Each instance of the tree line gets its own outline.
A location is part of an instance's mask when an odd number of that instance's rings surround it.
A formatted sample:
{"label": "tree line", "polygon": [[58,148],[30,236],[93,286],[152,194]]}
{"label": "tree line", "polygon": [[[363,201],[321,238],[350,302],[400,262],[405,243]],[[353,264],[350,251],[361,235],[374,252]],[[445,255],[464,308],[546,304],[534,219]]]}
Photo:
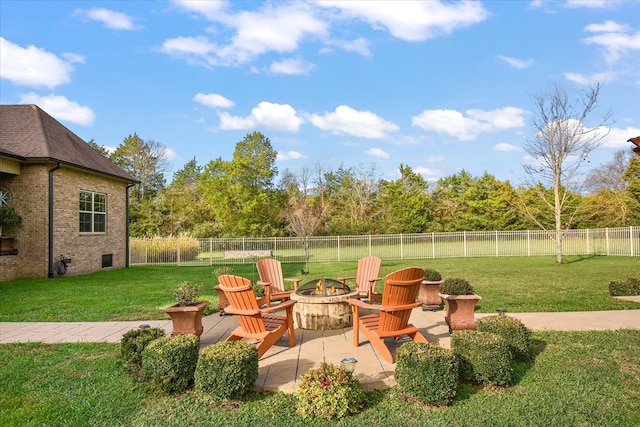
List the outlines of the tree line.
{"label": "tree line", "polygon": [[201,165],[193,158],[173,175],[172,183],[166,184],[167,161],[164,147],[156,141],[145,141],[136,134],[130,135],[112,153],[92,140],[90,144],[140,181],[132,190],[130,210],[130,232],[132,237],[188,235],[194,237],[252,237],[383,234],[467,231],[545,229],[556,243],[557,261],[562,263],[562,241],[564,231],[571,228],[598,228],[640,225],[640,157],[634,156],[631,149],[618,151],[609,163],[591,170],[585,170],[589,154],[601,144],[609,127],[609,114],[605,113],[594,125],[586,126],[586,119],[595,111],[601,86],[597,84],[579,97],[572,101],[563,89],[556,86],[547,92],[534,96],[535,114],[532,124],[534,135],[523,147],[533,161],[522,165],[528,180],[515,187],[508,181],[500,181],[487,172],[477,178],[464,170],[430,183],[408,165],[399,164],[399,178],[392,180],[379,178],[375,166],[339,167],[330,170],[321,166],[293,171],[286,169],[280,175],[275,163],[277,154],[268,138],[260,132],[248,133],[236,146],[231,160],[218,158]]}

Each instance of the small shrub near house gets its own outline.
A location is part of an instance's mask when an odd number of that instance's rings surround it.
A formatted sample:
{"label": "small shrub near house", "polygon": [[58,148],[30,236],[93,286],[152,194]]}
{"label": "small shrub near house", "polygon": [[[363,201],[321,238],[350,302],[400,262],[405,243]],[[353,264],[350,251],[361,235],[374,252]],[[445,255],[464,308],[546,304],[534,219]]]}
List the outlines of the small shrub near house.
{"label": "small shrub near house", "polygon": [[186,390],[193,381],[198,359],[199,343],[199,338],[191,333],[172,337],[163,337],[151,342],[142,352],[142,370],[143,378],[147,381],[156,389],[168,393],[177,393]]}
{"label": "small shrub near house", "polygon": [[531,331],[518,319],[504,315],[498,315],[498,316],[481,319],[477,324],[477,330],[481,332],[487,332],[497,334],[505,339],[513,358],[517,360],[527,360],[530,354],[531,342],[530,344]]}
{"label": "small shrub near house", "polygon": [[349,372],[341,368],[331,364],[322,363],[316,368],[311,369],[300,378],[300,384],[295,393],[298,401],[297,406],[297,411],[303,418],[317,417],[329,420],[338,419],[358,413],[363,406],[364,396],[360,382]]}
{"label": "small shrub near house", "polygon": [[614,280],[609,283],[609,292],[611,296],[631,296],[640,295],[640,277],[633,277],[626,280],[627,281],[618,280]]}
{"label": "small shrub near house", "polygon": [[442,280],[442,278],[441,273],[436,270],[426,268],[428,269],[424,269],[424,279],[425,281],[434,282],[438,282]]}
{"label": "small shrub near house", "polygon": [[130,249],[132,262],[137,263],[171,263],[192,261],[196,260],[200,252],[200,245],[197,239],[187,237],[173,238],[168,239],[166,238],[155,237],[147,240],[133,240]]}
{"label": "small shrub near house", "polygon": [[121,339],[121,356],[129,372],[133,374],[139,374],[142,366],[142,351],[153,341],[160,338],[165,337],[166,334],[164,330],[160,328],[142,328],[140,329],[136,329],[126,332]]}
{"label": "small shrub near house", "polygon": [[497,334],[475,331],[465,330],[454,333],[451,338],[451,347],[459,362],[461,377],[465,380],[486,385],[494,385],[501,386],[510,384],[512,379],[511,354],[506,340]]}
{"label": "small shrub near house", "polygon": [[214,344],[203,349],[199,357],[195,373],[195,390],[202,392],[217,400],[231,399],[240,397],[250,389],[258,378],[258,352],[255,345],[240,341],[226,342],[227,341]]}
{"label": "small shrub near house", "polygon": [[401,345],[397,350],[396,359],[395,377],[399,387],[404,393],[426,404],[433,405],[448,405],[454,401],[459,378],[458,361],[452,351],[432,343],[424,343],[408,342]]}

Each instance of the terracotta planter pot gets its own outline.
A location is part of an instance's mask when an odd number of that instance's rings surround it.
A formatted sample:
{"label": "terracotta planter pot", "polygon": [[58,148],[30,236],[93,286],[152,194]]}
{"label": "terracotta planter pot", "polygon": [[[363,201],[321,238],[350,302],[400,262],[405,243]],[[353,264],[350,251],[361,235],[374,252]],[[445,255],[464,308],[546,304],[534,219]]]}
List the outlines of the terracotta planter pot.
{"label": "terracotta planter pot", "polygon": [[433,281],[423,280],[419,288],[418,301],[421,302],[426,309],[434,310],[439,309],[441,302],[441,298],[439,294],[439,290],[440,284],[444,281]]}
{"label": "terracotta planter pot", "polygon": [[204,310],[210,303],[205,301],[193,306],[172,306],[165,309],[172,319],[173,327],[171,334],[171,336],[190,334],[194,334],[199,337],[203,333],[202,318]]}
{"label": "terracotta planter pot", "polygon": [[451,333],[457,330],[475,330],[477,326],[474,313],[477,302],[482,298],[478,295],[455,295],[439,294],[445,305],[446,314],[445,315],[445,320],[449,328],[449,332]]}

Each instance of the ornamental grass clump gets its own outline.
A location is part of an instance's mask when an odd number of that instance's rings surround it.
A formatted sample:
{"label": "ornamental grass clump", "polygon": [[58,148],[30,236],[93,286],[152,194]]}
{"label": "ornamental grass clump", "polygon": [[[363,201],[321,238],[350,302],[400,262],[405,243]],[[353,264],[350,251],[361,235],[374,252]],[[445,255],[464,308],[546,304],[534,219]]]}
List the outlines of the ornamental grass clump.
{"label": "ornamental grass clump", "polygon": [[318,367],[310,369],[301,377],[299,385],[295,393],[297,400],[297,411],[303,418],[316,417],[328,420],[339,419],[349,415],[358,413],[363,406],[364,396],[360,382],[349,372],[332,364],[322,363]]}
{"label": "ornamental grass clump", "polygon": [[120,343],[121,347],[121,356],[129,372],[134,375],[139,374],[142,367],[142,352],[151,342],[159,338],[165,337],[166,334],[164,330],[160,328],[141,328],[128,331],[123,336]]}
{"label": "ornamental grass clump", "polygon": [[520,320],[512,317],[502,314],[497,316],[481,319],[477,325],[477,330],[481,332],[487,332],[497,334],[505,339],[513,358],[517,360],[523,361],[528,359],[530,355],[531,344],[530,340],[531,332]]}
{"label": "ornamental grass clump", "polygon": [[426,343],[406,342],[399,347],[396,354],[395,378],[401,391],[425,404],[440,406],[451,404],[455,397],[459,378],[458,361],[452,351],[432,343]]}
{"label": "ornamental grass clump", "polygon": [[166,393],[177,393],[186,390],[193,381],[198,359],[199,345],[199,338],[191,333],[172,337],[164,337],[153,341],[142,351],[142,376],[154,388]]}
{"label": "ornamental grass clump", "polygon": [[630,277],[626,281],[618,280],[614,280],[609,283],[609,292],[611,296],[631,296],[640,295],[640,277]]}
{"label": "ornamental grass clump", "polygon": [[440,293],[450,295],[474,295],[475,293],[473,286],[465,279],[459,278],[446,278],[440,286]]}
{"label": "ornamental grass clump", "polygon": [[511,354],[506,340],[497,334],[475,331],[465,330],[454,333],[451,338],[451,347],[459,362],[461,377],[465,380],[482,384],[501,386],[510,384],[512,379]]}
{"label": "ornamental grass clump", "polygon": [[256,346],[242,341],[227,341],[214,344],[203,349],[199,357],[195,373],[195,381],[194,386],[195,390],[206,394],[216,400],[226,400],[241,397],[253,386],[258,377],[258,352]]}

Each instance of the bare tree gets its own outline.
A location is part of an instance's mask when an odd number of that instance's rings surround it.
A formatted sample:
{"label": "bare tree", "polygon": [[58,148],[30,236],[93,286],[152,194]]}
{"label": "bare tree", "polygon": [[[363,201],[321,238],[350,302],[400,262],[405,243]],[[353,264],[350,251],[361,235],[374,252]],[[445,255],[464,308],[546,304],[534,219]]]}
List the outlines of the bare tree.
{"label": "bare tree", "polygon": [[[533,97],[535,105],[535,116],[532,122],[534,137],[524,144],[524,149],[532,158],[530,162],[523,164],[530,186],[537,189],[538,196],[553,214],[556,229],[549,233],[555,242],[556,261],[562,264],[563,254],[563,241],[565,232],[579,208],[568,203],[572,190],[576,191],[582,181],[583,167],[590,153],[599,146],[608,134],[610,114],[606,113],[588,128],[586,121],[592,114],[597,106],[601,87],[599,82],[593,87],[575,100],[570,100],[562,88],[555,86],[549,92],[540,94]],[[523,208],[525,214],[543,229],[544,225],[524,203]],[[545,187],[552,189],[553,198],[549,197],[550,192],[544,191]]]}

